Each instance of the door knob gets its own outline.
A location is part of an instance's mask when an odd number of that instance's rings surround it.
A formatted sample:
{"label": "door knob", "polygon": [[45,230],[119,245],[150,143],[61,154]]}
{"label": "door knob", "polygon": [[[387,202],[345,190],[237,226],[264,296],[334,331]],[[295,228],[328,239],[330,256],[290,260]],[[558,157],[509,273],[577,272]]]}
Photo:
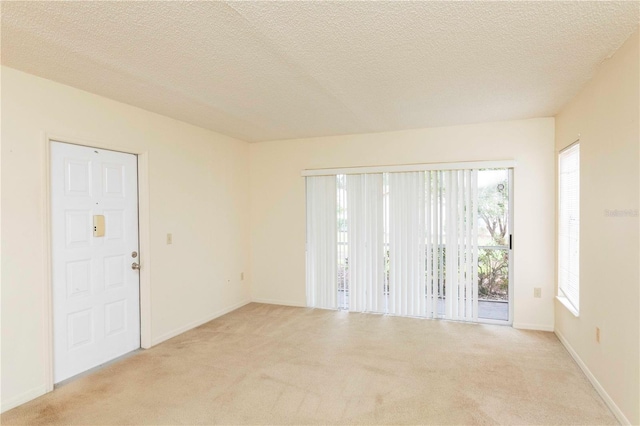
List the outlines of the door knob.
{"label": "door knob", "polygon": [[140,264],[135,262],[133,262],[131,266],[132,269],[135,270],[140,270]]}

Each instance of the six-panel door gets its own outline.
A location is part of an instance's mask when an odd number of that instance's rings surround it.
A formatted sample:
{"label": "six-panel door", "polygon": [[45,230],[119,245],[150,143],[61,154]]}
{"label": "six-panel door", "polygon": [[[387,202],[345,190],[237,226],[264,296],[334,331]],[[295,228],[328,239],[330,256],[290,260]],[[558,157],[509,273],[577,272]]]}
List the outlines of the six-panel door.
{"label": "six-panel door", "polygon": [[[138,230],[137,159],[135,155],[56,142],[51,144],[52,260],[54,344],[54,383],[59,382],[140,347],[139,286],[139,273],[130,266],[140,259],[132,254],[138,251]],[[104,236],[94,236],[93,215],[103,215],[105,223]]]}

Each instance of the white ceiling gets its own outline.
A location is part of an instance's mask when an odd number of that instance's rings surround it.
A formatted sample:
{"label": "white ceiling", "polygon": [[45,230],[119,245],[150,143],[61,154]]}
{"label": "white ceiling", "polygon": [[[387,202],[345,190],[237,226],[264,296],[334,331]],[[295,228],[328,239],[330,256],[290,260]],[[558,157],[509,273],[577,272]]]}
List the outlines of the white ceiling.
{"label": "white ceiling", "polygon": [[546,116],[552,116],[581,89],[596,70],[638,27],[639,2],[320,2],[2,2],[2,64],[246,140],[254,141],[396,130]]}

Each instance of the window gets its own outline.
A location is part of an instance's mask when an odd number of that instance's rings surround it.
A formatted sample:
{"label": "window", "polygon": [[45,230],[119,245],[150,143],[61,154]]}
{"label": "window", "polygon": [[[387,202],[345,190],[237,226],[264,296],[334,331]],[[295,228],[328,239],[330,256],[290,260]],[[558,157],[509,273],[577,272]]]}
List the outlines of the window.
{"label": "window", "polygon": [[579,309],[579,265],[580,199],[580,152],[579,143],[573,144],[559,153],[559,211],[558,234],[558,299],[577,316]]}

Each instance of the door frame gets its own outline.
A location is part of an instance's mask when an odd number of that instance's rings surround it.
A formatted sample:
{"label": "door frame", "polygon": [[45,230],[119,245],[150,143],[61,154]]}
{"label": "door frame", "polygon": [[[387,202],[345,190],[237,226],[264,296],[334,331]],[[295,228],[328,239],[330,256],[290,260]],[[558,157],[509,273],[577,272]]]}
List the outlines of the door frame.
{"label": "door frame", "polygon": [[134,149],[104,141],[90,140],[73,136],[68,136],[44,132],[42,136],[43,151],[42,162],[43,173],[41,177],[43,191],[42,206],[44,260],[43,295],[43,325],[44,369],[46,392],[54,390],[54,382],[53,313],[52,265],[51,188],[51,142],[61,142],[91,148],[103,149],[136,155],[137,159],[138,213],[138,223],[140,262],[143,266],[140,270],[139,290],[140,294],[140,347],[146,350],[152,346],[151,333],[151,315],[150,254],[149,157],[148,151]]}
{"label": "door frame", "polygon": [[514,298],[515,285],[514,280],[515,276],[514,272],[515,258],[514,252],[515,246],[514,213],[514,204],[515,206],[514,191],[515,188],[514,183],[514,168],[510,168],[508,176],[509,196],[509,212],[508,225],[510,236],[509,261],[509,274],[508,272],[509,285],[508,289],[509,293],[509,325],[513,327],[514,317]]}

